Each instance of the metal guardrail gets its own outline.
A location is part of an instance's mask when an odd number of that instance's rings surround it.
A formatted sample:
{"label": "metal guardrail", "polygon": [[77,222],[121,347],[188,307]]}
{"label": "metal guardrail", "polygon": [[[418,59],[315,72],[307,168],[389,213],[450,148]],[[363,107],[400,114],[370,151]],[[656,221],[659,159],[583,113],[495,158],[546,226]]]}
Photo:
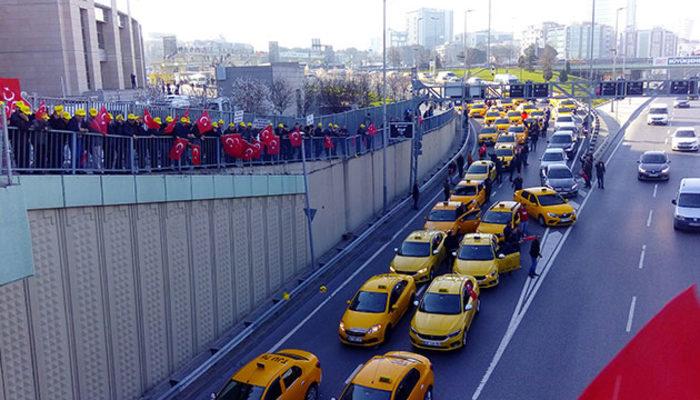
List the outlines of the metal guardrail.
{"label": "metal guardrail", "polygon": [[[169,400],[183,391],[249,337],[258,328],[278,313],[285,307],[286,303],[282,301],[278,301],[268,308],[238,334],[223,346],[213,355],[198,367],[176,383],[166,392],[155,398],[159,400]],[[389,211],[377,220],[365,231],[329,260],[320,268],[307,277],[288,293],[291,299],[306,289],[319,277],[328,271],[366,239],[388,220],[411,201],[410,196],[403,199]],[[459,150],[426,182],[421,186],[420,190],[424,191],[436,183],[442,176],[451,162],[455,162],[459,154],[465,154],[471,144],[472,148],[476,140],[469,140],[475,135],[471,134],[465,138]],[[444,117],[449,123],[454,117],[454,112],[447,111],[451,118]],[[469,131],[476,132],[476,128]]]}
{"label": "metal guardrail", "polygon": [[[19,173],[34,172],[53,174],[99,173],[119,173],[142,174],[171,171],[179,173],[236,167],[279,164],[293,162],[301,162],[301,147],[294,148],[286,136],[280,139],[280,155],[262,155],[260,159],[247,161],[230,157],[225,153],[219,137],[207,136],[190,139],[192,143],[201,146],[201,164],[192,165],[192,148],[187,149],[179,161],[170,160],[169,153],[174,141],[173,135],[131,136],[103,135],[99,133],[47,130],[30,130],[22,132],[12,126],[9,130],[9,152],[7,156],[10,167]],[[307,160],[314,161],[351,158],[383,148],[384,135],[381,130],[375,136],[357,135],[331,137],[332,148],[326,148],[324,137],[307,137],[303,139]],[[452,109],[424,120],[421,129],[427,134],[441,127],[454,117]],[[390,146],[405,139],[389,139]]]}
{"label": "metal guardrail", "polygon": [[8,131],[8,124],[5,107],[6,106],[3,102],[0,106],[0,188],[12,184],[12,167],[10,155],[10,145]]}

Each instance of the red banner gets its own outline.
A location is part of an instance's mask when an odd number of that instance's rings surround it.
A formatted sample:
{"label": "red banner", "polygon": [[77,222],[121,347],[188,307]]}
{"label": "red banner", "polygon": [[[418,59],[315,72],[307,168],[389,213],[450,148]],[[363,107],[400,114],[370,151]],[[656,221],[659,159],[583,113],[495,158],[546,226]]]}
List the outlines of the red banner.
{"label": "red banner", "polygon": [[377,129],[374,124],[375,123],[370,123],[370,124],[367,130],[368,135],[373,136],[375,136],[377,133]]}
{"label": "red banner", "polygon": [[292,147],[297,148],[301,146],[302,144],[302,136],[300,130],[296,130],[289,133],[289,139]]}
{"label": "red banner", "polygon": [[212,122],[207,111],[203,111],[202,115],[200,117],[197,121],[196,124],[199,134],[202,135],[208,132],[213,130]]}
{"label": "red banner", "polygon": [[271,126],[267,126],[261,131],[259,136],[262,143],[266,144],[271,140],[274,135],[274,133]]}
{"label": "red banner", "polygon": [[246,148],[247,148],[246,144],[242,138],[241,134],[229,134],[221,136],[221,141],[224,147],[224,152],[231,157],[238,158],[242,158]]}
{"label": "red banner", "polygon": [[148,109],[144,109],[144,114],[143,119],[144,117],[144,122],[148,129],[160,130],[160,124],[157,123],[152,117]]}
{"label": "red banner", "polygon": [[19,79],[13,78],[0,78],[0,101],[4,102],[6,107],[6,112],[8,119],[12,111],[16,108],[15,103],[22,101],[28,105],[30,104],[21,97],[21,91]]}
{"label": "red banner", "polygon": [[273,134],[268,140],[265,144],[266,152],[269,155],[279,155],[280,153],[280,137]]}
{"label": "red banner", "polygon": [[93,131],[101,133],[107,136],[109,123],[111,122],[111,117],[110,119],[109,114],[103,105],[100,111],[97,116],[91,119],[90,123],[90,127]]}
{"label": "red banner", "polygon": [[192,164],[195,165],[201,165],[201,145],[191,144],[190,145],[192,153]]}
{"label": "red banner", "polygon": [[169,154],[169,158],[174,161],[180,160],[189,142],[188,140],[181,138],[175,138],[174,143],[170,150]]}
{"label": "red banner", "polygon": [[45,115],[46,117],[48,114],[47,108],[45,102],[45,101],[41,100],[40,105],[35,114],[35,118],[38,119],[43,119]]}
{"label": "red banner", "polygon": [[334,146],[334,144],[331,137],[329,136],[325,136],[324,139],[323,145],[325,149],[329,150],[333,148]]}

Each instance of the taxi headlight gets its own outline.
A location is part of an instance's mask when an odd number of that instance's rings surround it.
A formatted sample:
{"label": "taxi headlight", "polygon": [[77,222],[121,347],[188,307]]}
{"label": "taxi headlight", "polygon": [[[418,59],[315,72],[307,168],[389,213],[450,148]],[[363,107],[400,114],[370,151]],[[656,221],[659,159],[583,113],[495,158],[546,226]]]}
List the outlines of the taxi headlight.
{"label": "taxi headlight", "polygon": [[574,183],[572,187],[572,190],[577,190],[578,188],[578,184],[576,183]]}
{"label": "taxi headlight", "polygon": [[419,335],[419,332],[411,326],[410,328],[410,332],[411,332],[417,335],[418,333]]}
{"label": "taxi headlight", "polygon": [[669,166],[666,166],[665,168],[661,170],[661,173],[668,173],[669,169],[670,169]]}
{"label": "taxi headlight", "polygon": [[557,214],[553,213],[547,213],[548,216],[552,218],[556,218],[557,216]]}
{"label": "taxi headlight", "polygon": [[489,275],[492,277],[495,277],[497,273],[497,271],[496,270],[492,271]]}
{"label": "taxi headlight", "polygon": [[368,329],[367,334],[372,334],[377,332],[381,329],[382,325],[381,324],[377,324],[375,325],[374,325]]}
{"label": "taxi headlight", "polygon": [[428,270],[427,266],[426,268],[423,268],[417,271],[416,274],[423,274],[427,272]]}
{"label": "taxi headlight", "polygon": [[461,334],[462,330],[461,329],[454,332],[449,333],[447,336],[448,338],[452,338],[457,336]]}
{"label": "taxi headlight", "polygon": [[339,329],[342,331],[345,331],[345,327],[343,322],[341,321],[339,325]]}
{"label": "taxi headlight", "polygon": [[396,269],[392,266],[389,267],[390,272],[395,273],[396,271]]}

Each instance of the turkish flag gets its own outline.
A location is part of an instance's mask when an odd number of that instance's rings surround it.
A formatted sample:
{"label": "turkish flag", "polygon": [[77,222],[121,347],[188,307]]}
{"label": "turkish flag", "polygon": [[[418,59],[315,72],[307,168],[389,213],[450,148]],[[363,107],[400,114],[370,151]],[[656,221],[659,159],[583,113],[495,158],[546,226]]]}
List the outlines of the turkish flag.
{"label": "turkish flag", "polygon": [[292,147],[299,148],[302,144],[302,137],[301,133],[298,129],[291,132],[290,131],[289,138]]}
{"label": "turkish flag", "polygon": [[106,136],[108,132],[108,126],[111,121],[109,114],[104,106],[102,106],[99,113],[95,117],[91,119],[90,123],[90,127],[93,131],[101,133]]}
{"label": "turkish flag", "polygon": [[371,136],[375,136],[377,133],[377,129],[373,123],[370,123],[369,128],[368,126],[367,133]]}
{"label": "turkish flag", "polygon": [[211,118],[210,118],[208,113],[205,109],[205,111],[203,111],[200,117],[197,121],[196,124],[199,134],[202,135],[213,130]]}
{"label": "turkish flag", "polygon": [[6,106],[6,112],[8,119],[15,108],[15,103],[22,101],[28,105],[30,103],[22,98],[20,84],[19,79],[13,78],[0,78],[0,101],[4,102]]}
{"label": "turkish flag", "polygon": [[160,130],[160,124],[157,123],[152,117],[148,109],[144,109],[144,122],[148,129]]}
{"label": "turkish flag", "polygon": [[258,140],[254,139],[250,144],[250,149],[251,147],[253,151],[252,155],[252,159],[258,159],[261,157],[263,148],[263,144]]}
{"label": "turkish flag", "polygon": [[700,391],[700,303],[695,294],[697,286],[693,285],[672,300],[638,332],[636,336],[618,353],[585,390],[579,400],[616,399],[697,399]]}
{"label": "turkish flag", "polygon": [[471,282],[468,282],[466,285],[467,290],[469,295],[471,298],[471,299],[476,301],[478,299],[478,295],[477,294],[473,289]]}
{"label": "turkish flag", "polygon": [[172,134],[177,123],[176,119],[174,119],[174,120],[167,124],[164,130],[165,133],[168,134]]}
{"label": "turkish flag", "polygon": [[323,144],[324,148],[329,150],[333,148],[334,146],[334,144],[331,137],[330,136],[326,136],[325,135]]}
{"label": "turkish flag", "polygon": [[41,119],[46,115],[48,115],[47,108],[45,103],[46,102],[42,100],[40,103],[40,105],[35,114],[35,118],[37,119]]}
{"label": "turkish flag", "polygon": [[201,145],[191,144],[190,145],[192,153],[192,161],[193,165],[201,165]]}
{"label": "turkish flag", "polygon": [[228,155],[235,158],[242,158],[247,145],[240,134],[226,134],[221,137],[221,141],[224,147],[224,152]]}
{"label": "turkish flag", "polygon": [[262,143],[266,144],[271,140],[274,135],[274,133],[271,126],[267,126],[261,131],[259,136]]}
{"label": "turkish flag", "polygon": [[276,135],[275,136],[274,133],[265,145],[266,151],[268,155],[279,155],[280,153],[280,137]]}
{"label": "turkish flag", "polygon": [[189,142],[188,140],[181,138],[175,138],[174,143],[170,150],[169,154],[169,158],[174,161],[180,160]]}

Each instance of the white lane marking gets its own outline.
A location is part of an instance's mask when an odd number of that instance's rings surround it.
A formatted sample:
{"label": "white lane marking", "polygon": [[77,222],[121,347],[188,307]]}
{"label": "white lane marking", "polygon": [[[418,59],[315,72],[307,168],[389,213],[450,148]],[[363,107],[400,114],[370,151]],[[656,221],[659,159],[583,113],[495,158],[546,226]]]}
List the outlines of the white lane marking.
{"label": "white lane marking", "polygon": [[636,296],[633,296],[632,299],[630,306],[627,323],[626,328],[626,332],[630,332],[631,331],[634,315],[637,297],[636,299]]}
{"label": "white lane marking", "polygon": [[[519,325],[527,311],[539,288],[546,277],[555,259],[566,240],[573,226],[570,226],[566,231],[551,259],[547,260],[544,271],[535,283],[536,287],[524,307],[522,311],[518,313],[519,307],[524,297],[524,293],[528,290],[531,280],[527,279],[521,293],[521,297],[511,318],[511,321],[487,370],[481,380],[479,385],[473,395],[471,400],[477,400],[494,371]],[[609,165],[612,159],[624,141],[624,136],[613,149],[605,162],[606,167]],[[579,211],[585,207],[591,194],[596,188],[592,187],[585,197],[579,209]]]}
{"label": "white lane marking", "polygon": [[358,365],[348,377],[345,381],[345,385],[348,385],[353,378],[363,366],[362,362],[361,364]]}
{"label": "white lane marking", "polygon": [[580,204],[576,203],[578,202],[573,201],[569,201],[569,204],[576,210],[578,210],[580,208]]}
{"label": "white lane marking", "polygon": [[493,196],[495,196],[497,192],[497,190],[495,190],[490,194]]}
{"label": "white lane marking", "polygon": [[620,389],[621,385],[621,375],[617,375],[615,381],[614,385],[613,394],[612,400],[618,400],[619,398]]}
{"label": "white lane marking", "polygon": [[643,245],[642,248],[638,265],[638,268],[641,269],[643,268],[645,257],[646,245]]}
{"label": "white lane marking", "polygon": [[649,211],[648,217],[646,222],[646,226],[649,227],[650,227],[652,221],[653,213],[653,209]]}
{"label": "white lane marking", "polygon": [[501,182],[498,186],[498,188],[501,188],[503,186],[503,182]]}
{"label": "white lane marking", "polygon": [[665,138],[664,143],[664,144],[668,144],[668,138]]}
{"label": "white lane marking", "polygon": [[437,198],[443,193],[440,190],[424,207],[404,224],[387,242],[374,253],[352,274],[344,281],[325,299],[315,308],[286,335],[275,344],[267,353],[272,353],[276,351],[318,312],[322,308],[349,283],[361,272],[380,254],[411,224],[430,207],[432,207]]}
{"label": "white lane marking", "polygon": [[658,185],[659,184],[655,184],[653,192],[653,198],[656,198],[657,197]]}

